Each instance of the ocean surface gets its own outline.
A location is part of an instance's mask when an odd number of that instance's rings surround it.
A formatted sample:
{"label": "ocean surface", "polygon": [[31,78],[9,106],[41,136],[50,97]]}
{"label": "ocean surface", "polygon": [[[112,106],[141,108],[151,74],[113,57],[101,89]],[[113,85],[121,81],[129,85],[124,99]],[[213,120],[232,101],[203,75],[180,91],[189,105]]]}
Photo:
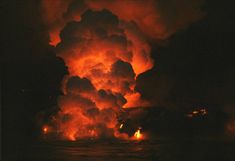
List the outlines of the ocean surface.
{"label": "ocean surface", "polygon": [[16,151],[11,153],[4,161],[235,161],[235,142],[233,141],[216,140],[200,139],[159,139],[155,140],[135,141],[100,140],[88,140],[69,142],[71,141],[38,141],[32,144],[28,147],[23,146]]}

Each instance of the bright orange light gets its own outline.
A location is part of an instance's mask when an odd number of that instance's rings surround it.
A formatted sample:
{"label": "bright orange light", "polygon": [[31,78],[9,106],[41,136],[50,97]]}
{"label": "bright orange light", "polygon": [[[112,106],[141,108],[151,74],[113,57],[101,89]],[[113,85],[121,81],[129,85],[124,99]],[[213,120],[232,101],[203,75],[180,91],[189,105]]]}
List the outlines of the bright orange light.
{"label": "bright orange light", "polygon": [[207,110],[205,109],[201,109],[200,111],[202,114],[203,115],[207,115]]}
{"label": "bright orange light", "polygon": [[203,108],[201,109],[195,110],[185,115],[188,116],[186,117],[193,118],[195,116],[204,116],[208,114],[208,113],[207,109]]}
{"label": "bright orange light", "polygon": [[142,128],[139,128],[134,134],[135,139],[139,140],[142,139],[143,135],[142,136],[140,129]]}
{"label": "bright orange light", "polygon": [[76,139],[74,135],[75,134],[71,134],[70,133],[69,138],[71,141],[75,141]]}
{"label": "bright orange light", "polygon": [[123,125],[122,123],[120,126],[120,129],[122,129]]}
{"label": "bright orange light", "polygon": [[191,112],[194,114],[198,114],[200,112],[196,111]]}
{"label": "bright orange light", "polygon": [[48,128],[47,126],[44,126],[42,130],[44,134],[47,134],[49,129]]}

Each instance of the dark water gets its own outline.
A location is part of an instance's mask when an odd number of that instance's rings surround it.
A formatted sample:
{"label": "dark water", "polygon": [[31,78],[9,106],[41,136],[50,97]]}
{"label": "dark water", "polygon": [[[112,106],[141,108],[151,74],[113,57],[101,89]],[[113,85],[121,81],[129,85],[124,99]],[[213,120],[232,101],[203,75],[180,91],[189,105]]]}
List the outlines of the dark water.
{"label": "dark water", "polygon": [[6,159],[8,161],[67,161],[235,161],[235,142],[230,141],[206,140],[184,140],[158,139],[160,140],[144,141],[137,142],[129,141],[91,141],[78,141],[74,142],[60,141],[53,141],[47,142],[43,141],[34,143],[34,144],[27,148],[23,147],[21,148]]}

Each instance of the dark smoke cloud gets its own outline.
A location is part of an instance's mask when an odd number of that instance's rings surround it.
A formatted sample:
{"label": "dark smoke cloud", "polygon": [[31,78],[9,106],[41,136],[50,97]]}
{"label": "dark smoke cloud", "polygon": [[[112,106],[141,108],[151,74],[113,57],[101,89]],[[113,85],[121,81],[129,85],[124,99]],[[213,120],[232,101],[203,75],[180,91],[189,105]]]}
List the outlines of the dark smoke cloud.
{"label": "dark smoke cloud", "polygon": [[59,106],[62,110],[66,108],[68,104],[75,107],[79,109],[83,109],[84,111],[89,110],[96,108],[96,107],[95,103],[90,100],[91,99],[85,98],[79,95],[69,94],[65,96],[60,96],[58,100],[58,104]]}
{"label": "dark smoke cloud", "polygon": [[74,92],[78,94],[80,93],[87,92],[93,92],[95,89],[91,82],[88,79],[84,78],[80,78],[77,76],[73,77],[69,78],[69,79],[66,86],[66,93],[70,93]]}
{"label": "dark smoke cloud", "polygon": [[[232,52],[232,44],[234,38],[230,35],[235,31],[233,31],[229,15],[232,13],[232,9],[225,4],[214,3],[212,1],[207,5],[208,9],[208,15],[198,23],[194,24],[186,30],[177,33],[169,39],[166,46],[155,46],[153,49],[153,58],[157,61],[156,66],[153,70],[147,72],[139,76],[137,80],[137,90],[141,92],[143,97],[145,97],[154,104],[175,109],[178,111],[187,109],[191,110],[197,107],[205,107],[210,109],[213,111],[220,111],[210,120],[214,120],[214,125],[225,122],[217,121],[224,117],[224,113],[229,121],[230,131],[234,131],[234,111],[235,107],[234,98],[234,66]],[[211,129],[212,125],[207,128]]]}
{"label": "dark smoke cloud", "polygon": [[111,75],[118,77],[123,78],[128,80],[129,79],[133,80],[135,76],[135,74],[133,70],[131,65],[128,63],[124,62],[120,60],[117,61],[112,65],[111,70]]}

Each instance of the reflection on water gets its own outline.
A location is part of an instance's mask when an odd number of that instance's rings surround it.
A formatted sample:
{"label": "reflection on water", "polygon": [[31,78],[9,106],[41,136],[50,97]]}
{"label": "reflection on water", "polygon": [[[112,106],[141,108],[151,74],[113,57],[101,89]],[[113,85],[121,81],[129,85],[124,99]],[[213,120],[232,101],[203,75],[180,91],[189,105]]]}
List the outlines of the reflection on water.
{"label": "reflection on water", "polygon": [[69,142],[65,141],[37,142],[31,147],[27,149],[23,149],[18,156],[12,155],[12,158],[8,160],[31,161],[97,161],[235,161],[235,148],[234,143],[230,142],[214,141],[201,141],[189,140],[185,141],[166,140],[144,141],[139,142],[127,141],[91,141],[83,141]]}

